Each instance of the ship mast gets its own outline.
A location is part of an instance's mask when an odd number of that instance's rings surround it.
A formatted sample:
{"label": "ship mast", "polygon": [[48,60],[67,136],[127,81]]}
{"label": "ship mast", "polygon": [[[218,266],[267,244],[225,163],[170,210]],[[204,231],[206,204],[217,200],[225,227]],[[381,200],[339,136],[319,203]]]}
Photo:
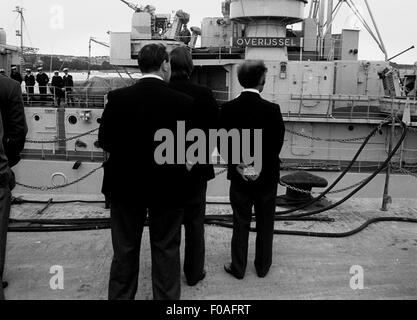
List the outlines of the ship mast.
{"label": "ship mast", "polygon": [[20,20],[20,30],[17,30],[16,32],[16,36],[20,37],[20,43],[21,61],[21,65],[25,64],[24,63],[24,40],[23,31],[24,17],[23,13],[25,9],[23,7],[17,6],[16,5],[15,10],[13,10],[13,12],[17,12],[19,14]]}
{"label": "ship mast", "polygon": [[372,11],[368,2],[368,0],[364,0],[368,10],[370,16],[374,26],[380,42],[380,46],[382,50],[385,55],[385,60],[388,60],[388,54],[384,43],[375,20],[373,15]]}
{"label": "ship mast", "polygon": [[[332,25],[335,20],[338,13],[343,4],[346,4],[355,15],[374,40],[377,44],[384,55],[386,60],[388,60],[388,54],[380,32],[368,0],[364,0],[365,6],[371,20],[369,24],[367,20],[361,12],[355,0],[338,0],[336,6],[333,6],[335,0],[313,0],[310,10],[310,17],[313,17],[317,22],[319,29],[319,39],[320,41],[328,35],[331,35]],[[325,2],[327,2],[327,8],[328,12],[327,16],[327,20],[323,25],[322,18]],[[324,32],[324,26],[326,29]]]}

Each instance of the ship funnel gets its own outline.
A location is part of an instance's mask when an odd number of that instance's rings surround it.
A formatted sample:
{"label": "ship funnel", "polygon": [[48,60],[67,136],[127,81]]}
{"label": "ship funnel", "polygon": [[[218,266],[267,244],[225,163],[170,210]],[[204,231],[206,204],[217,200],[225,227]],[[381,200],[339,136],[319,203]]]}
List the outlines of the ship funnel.
{"label": "ship funnel", "polygon": [[[286,26],[295,23],[302,21],[304,17],[304,9],[308,1],[306,0],[231,0],[230,5],[230,17],[232,21],[246,25],[245,32],[245,37],[250,45],[247,46],[246,59],[259,59],[277,61],[288,60],[286,41],[282,41],[280,45],[274,47],[270,45],[272,40],[271,38],[275,38],[273,43],[276,44],[277,38],[286,38]],[[269,40],[269,46],[264,45]]]}

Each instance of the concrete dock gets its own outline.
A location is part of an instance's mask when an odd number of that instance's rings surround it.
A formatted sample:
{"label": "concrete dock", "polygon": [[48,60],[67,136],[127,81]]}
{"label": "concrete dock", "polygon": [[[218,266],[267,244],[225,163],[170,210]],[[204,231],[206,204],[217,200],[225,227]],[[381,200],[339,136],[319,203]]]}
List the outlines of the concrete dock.
{"label": "concrete dock", "polygon": [[[257,278],[253,264],[255,235],[251,234],[247,272],[244,281],[236,280],[224,272],[223,265],[230,260],[231,230],[213,226],[206,226],[206,279],[195,287],[189,288],[182,277],[182,299],[198,300],[203,299],[283,300],[294,299],[417,299],[417,224],[391,222],[372,225],[360,233],[351,237],[338,239],[275,235],[273,267],[265,279]],[[5,293],[8,299],[42,299],[87,300],[106,299],[108,278],[112,253],[110,230],[95,231],[44,233],[9,233],[5,278],[10,284]],[[417,218],[417,200],[403,199],[394,199],[389,212],[380,212],[381,201],[376,199],[353,199],[336,209],[320,215],[334,218],[336,222],[276,222],[275,229],[320,232],[342,232],[352,230],[369,218],[387,216]],[[109,217],[109,213],[102,204],[53,204],[41,215],[35,214],[43,205],[26,204],[13,206],[12,219],[83,218]],[[139,289],[136,298],[140,300],[152,299],[149,234],[146,228],[143,235]],[[52,266],[61,266],[64,273],[64,289],[51,290],[50,281],[54,274],[50,273]],[[352,277],[356,276],[353,266],[359,266],[363,271],[363,289],[351,288]],[[207,214],[231,214],[230,205],[209,205]],[[54,196],[54,200],[69,199],[64,196]],[[34,199],[34,195],[24,195],[25,198]],[[47,195],[41,198],[48,199]]]}

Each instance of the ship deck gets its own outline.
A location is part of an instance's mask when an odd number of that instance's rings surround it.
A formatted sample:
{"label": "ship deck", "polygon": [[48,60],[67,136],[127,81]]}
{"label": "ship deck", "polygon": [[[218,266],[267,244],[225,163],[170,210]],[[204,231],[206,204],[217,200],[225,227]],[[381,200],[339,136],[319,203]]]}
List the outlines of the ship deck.
{"label": "ship deck", "polygon": [[[275,236],[273,265],[267,277],[261,280],[256,276],[253,264],[255,235],[251,234],[247,273],[244,281],[236,280],[223,271],[223,264],[229,262],[231,230],[213,226],[206,226],[206,264],[207,276],[205,280],[193,288],[188,287],[182,278],[182,299],[198,300],[211,299],[215,300],[232,299],[252,300],[323,299],[417,299],[417,229],[415,224],[390,222],[371,225],[360,233],[347,238],[317,238],[279,235]],[[95,300],[106,299],[109,269],[112,253],[110,230],[95,230],[76,232],[41,233],[9,233],[5,279],[10,283],[5,293],[8,299],[18,299]],[[352,199],[341,206],[318,216],[335,218],[335,222],[276,222],[275,229],[334,233],[352,230],[370,218],[383,216],[417,218],[417,199],[394,199],[388,212],[380,212],[381,199]],[[52,204],[41,215],[37,212],[45,206],[41,204],[13,205],[11,217],[15,219],[50,219],[101,218],[109,216],[109,211],[105,209],[103,204],[78,204]],[[148,231],[145,227],[142,244],[139,286],[136,300],[152,300],[150,247]],[[50,268],[55,265],[62,266],[64,271],[64,289],[55,291],[50,288]],[[353,290],[350,286],[350,268],[356,264],[364,269],[364,290]],[[56,200],[80,199],[85,200],[101,200],[99,196],[41,195],[22,195],[26,199],[46,200],[52,197]],[[232,213],[229,205],[208,205],[207,215]]]}

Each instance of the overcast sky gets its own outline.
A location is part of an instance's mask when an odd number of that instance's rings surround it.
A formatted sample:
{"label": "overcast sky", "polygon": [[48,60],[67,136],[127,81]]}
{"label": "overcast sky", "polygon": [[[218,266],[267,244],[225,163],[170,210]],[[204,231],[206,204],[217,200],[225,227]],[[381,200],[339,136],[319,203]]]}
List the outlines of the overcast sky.
{"label": "overcast sky", "polygon": [[[20,43],[14,32],[19,26],[16,13],[12,12],[17,4],[26,8],[25,15],[27,29],[25,33],[25,45],[40,48],[40,52],[45,53],[80,55],[88,55],[88,40],[91,35],[105,42],[109,41],[106,31],[130,31],[132,10],[125,5],[119,0],[0,0],[0,26],[6,30],[9,44],[16,45]],[[389,55],[392,56],[413,45],[417,45],[417,0],[368,0],[372,8],[379,27]],[[170,13],[175,10],[182,9],[191,14],[191,21],[189,26],[200,26],[203,17],[214,17],[221,16],[221,0],[145,0],[139,4],[151,4],[157,7],[157,13]],[[360,59],[383,59],[383,55],[364,29],[362,28],[359,55]],[[335,26],[337,32],[343,27],[349,28],[356,25],[360,26],[347,8],[339,13],[339,18]],[[401,63],[412,63],[417,62],[417,50],[414,49],[394,61]],[[92,55],[108,55],[108,50],[98,45],[94,45]],[[364,8],[364,0],[353,0]],[[307,5],[305,15],[309,14]]]}

